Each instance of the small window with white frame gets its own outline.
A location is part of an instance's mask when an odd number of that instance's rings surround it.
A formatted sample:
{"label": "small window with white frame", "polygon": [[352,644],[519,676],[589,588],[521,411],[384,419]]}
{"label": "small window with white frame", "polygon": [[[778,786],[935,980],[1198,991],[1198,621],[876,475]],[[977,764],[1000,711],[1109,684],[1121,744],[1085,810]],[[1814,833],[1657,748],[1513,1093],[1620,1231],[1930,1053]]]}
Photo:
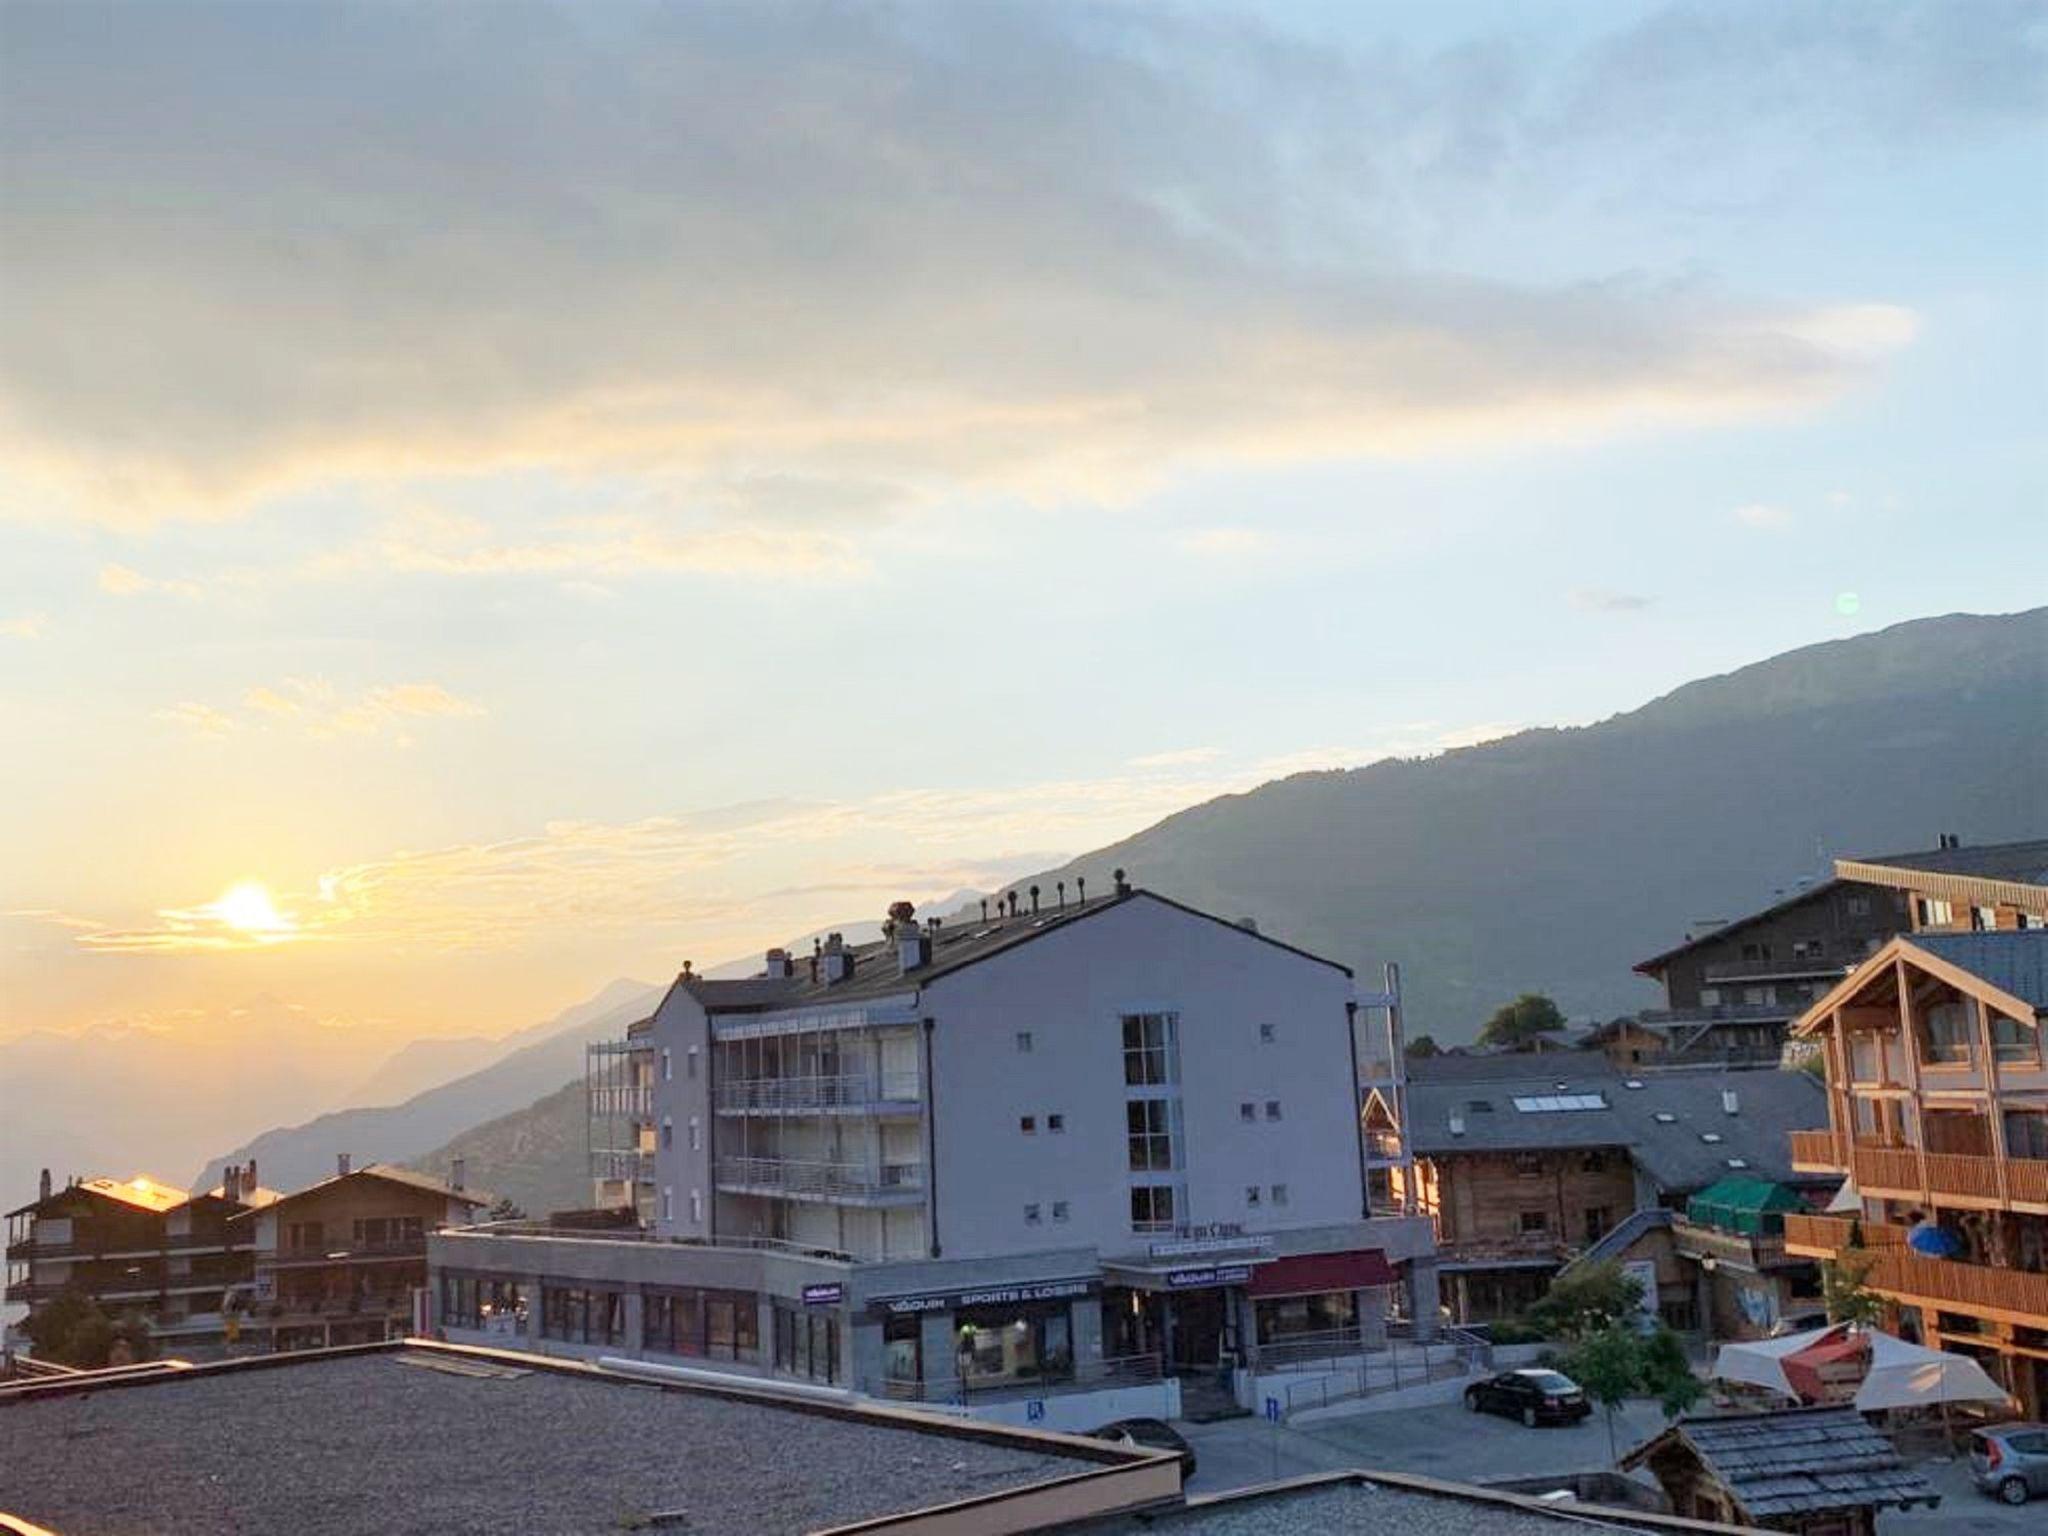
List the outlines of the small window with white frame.
{"label": "small window with white frame", "polygon": [[663,1187],[661,1199],[662,1207],[662,1220],[667,1221],[673,1220],[673,1191],[671,1187]]}
{"label": "small window with white frame", "polygon": [[703,1200],[701,1191],[693,1189],[690,1195],[690,1218],[693,1224],[701,1224],[703,1219]]}
{"label": "small window with white frame", "polygon": [[672,1051],[665,1047],[661,1052],[661,1072],[663,1082],[673,1081],[673,1066]]}
{"label": "small window with white frame", "polygon": [[1062,1223],[1068,1221],[1070,1216],[1070,1206],[1068,1201],[1060,1200],[1052,1203],[1052,1218],[1055,1223]]}
{"label": "small window with white frame", "polygon": [[1265,1101],[1265,1118],[1269,1121],[1279,1121],[1282,1117],[1282,1108],[1281,1103],[1278,1099]]}
{"label": "small window with white frame", "polygon": [[690,1080],[696,1080],[699,1074],[699,1046],[693,1045],[688,1048],[686,1061],[687,1065],[687,1075]]}
{"label": "small window with white frame", "polygon": [[1284,1183],[1278,1183],[1271,1186],[1271,1204],[1282,1207],[1289,1205],[1289,1192],[1288,1185]]}
{"label": "small window with white frame", "polygon": [[1015,1048],[1020,1053],[1032,1053],[1035,1045],[1033,1032],[1028,1030],[1020,1030],[1015,1033]]}

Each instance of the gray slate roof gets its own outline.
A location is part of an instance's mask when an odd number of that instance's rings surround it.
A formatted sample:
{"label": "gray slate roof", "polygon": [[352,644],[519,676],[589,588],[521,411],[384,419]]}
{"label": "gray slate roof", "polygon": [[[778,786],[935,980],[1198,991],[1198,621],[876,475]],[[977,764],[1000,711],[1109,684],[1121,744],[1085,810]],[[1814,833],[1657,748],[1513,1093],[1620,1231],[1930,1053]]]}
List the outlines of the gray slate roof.
{"label": "gray slate roof", "polygon": [[1978,977],[1988,983],[2032,1005],[2037,1012],[2048,1011],[2048,930],[2034,929],[2022,931],[1926,933],[1907,936],[1905,941]]}
{"label": "gray slate roof", "polygon": [[[1795,1174],[1790,1165],[1789,1131],[1823,1127],[1827,1118],[1824,1088],[1809,1073],[1772,1070],[1654,1069],[1620,1073],[1599,1057],[1549,1055],[1529,1058],[1526,1074],[1510,1079],[1456,1075],[1438,1079],[1434,1062],[1411,1062],[1408,1094],[1410,1139],[1417,1155],[1607,1147],[1625,1148],[1665,1195],[1690,1193],[1734,1172],[1795,1184],[1838,1181]],[[1514,1099],[1567,1095],[1600,1095],[1608,1108],[1530,1112],[1516,1109]],[[1737,1114],[1724,1112],[1723,1089],[1736,1092]],[[1463,1122],[1463,1134],[1453,1136],[1449,1122],[1455,1112]],[[1743,1160],[1747,1168],[1730,1168],[1730,1159]]]}
{"label": "gray slate roof", "polygon": [[1348,967],[1150,891],[1127,887],[1123,892],[1070,901],[1063,906],[1044,900],[1036,913],[1022,897],[1017,915],[991,915],[986,921],[971,917],[944,923],[932,938],[930,961],[906,975],[901,969],[893,939],[845,946],[854,961],[853,975],[835,984],[812,979],[810,955],[793,954],[794,975],[786,979],[762,976],[733,980],[687,975],[676,982],[710,1011],[733,1012],[779,1010],[828,1002],[838,1004],[889,996],[929,985],[932,981],[1128,901],[1149,900],[1217,925],[1240,937],[1266,943],[1350,975]]}
{"label": "gray slate roof", "polygon": [[1907,1468],[1889,1441],[1852,1408],[1817,1408],[1764,1414],[1685,1418],[1661,1435],[1629,1452],[1619,1464],[1627,1470],[1644,1463],[1660,1448],[1677,1441],[1688,1447],[1713,1477],[1731,1491],[1752,1519],[1869,1506],[1937,1505],[1940,1497],[1920,1474]]}

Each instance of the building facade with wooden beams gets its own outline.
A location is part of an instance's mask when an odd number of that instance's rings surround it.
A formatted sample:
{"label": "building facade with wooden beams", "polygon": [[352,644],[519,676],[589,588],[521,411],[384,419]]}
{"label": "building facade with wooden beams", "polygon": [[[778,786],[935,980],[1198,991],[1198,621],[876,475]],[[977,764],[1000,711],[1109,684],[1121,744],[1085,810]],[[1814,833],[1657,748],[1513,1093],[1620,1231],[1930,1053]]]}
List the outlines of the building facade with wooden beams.
{"label": "building facade with wooden beams", "polygon": [[1793,1135],[1794,1167],[1846,1177],[1836,1215],[1786,1218],[1787,1248],[1854,1267],[1887,1305],[1890,1323],[1909,1337],[1978,1357],[2034,1417],[2048,1410],[2048,1054],[2044,1054],[2043,1023],[2048,1007],[2048,930],[2014,927],[1977,931],[1923,932],[1899,937],[1858,967],[1794,1026],[1798,1035],[1821,1043],[1828,1084],[1829,1129]]}
{"label": "building facade with wooden beams", "polygon": [[257,1349],[286,1350],[375,1342],[416,1332],[415,1297],[427,1283],[427,1234],[469,1223],[488,1197],[462,1189],[459,1165],[453,1183],[381,1163],[355,1170],[343,1154],[335,1176],[240,1215],[229,1224],[249,1230],[253,1273],[247,1304],[239,1310],[232,1336]]}

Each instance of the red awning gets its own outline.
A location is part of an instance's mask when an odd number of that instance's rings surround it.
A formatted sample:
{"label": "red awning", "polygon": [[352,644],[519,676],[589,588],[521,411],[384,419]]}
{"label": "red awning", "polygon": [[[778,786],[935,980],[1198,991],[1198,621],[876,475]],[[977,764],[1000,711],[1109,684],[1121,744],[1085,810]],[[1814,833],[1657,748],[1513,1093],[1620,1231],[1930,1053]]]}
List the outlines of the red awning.
{"label": "red awning", "polygon": [[1393,1285],[1400,1281],[1382,1250],[1373,1249],[1284,1258],[1260,1264],[1254,1271],[1248,1290],[1254,1299],[1271,1299]]}

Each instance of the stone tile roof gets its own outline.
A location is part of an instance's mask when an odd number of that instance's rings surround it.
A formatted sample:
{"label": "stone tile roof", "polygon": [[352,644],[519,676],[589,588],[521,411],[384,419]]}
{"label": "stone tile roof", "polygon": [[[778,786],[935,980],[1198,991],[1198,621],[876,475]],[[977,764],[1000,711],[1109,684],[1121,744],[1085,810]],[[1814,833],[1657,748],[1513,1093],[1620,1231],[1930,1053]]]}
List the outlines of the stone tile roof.
{"label": "stone tile roof", "polygon": [[1866,1506],[1938,1505],[1939,1496],[1921,1474],[1907,1468],[1889,1441],[1852,1408],[1814,1408],[1773,1413],[1686,1418],[1623,1457],[1619,1466],[1633,1470],[1679,1445],[1737,1499],[1751,1520]]}

